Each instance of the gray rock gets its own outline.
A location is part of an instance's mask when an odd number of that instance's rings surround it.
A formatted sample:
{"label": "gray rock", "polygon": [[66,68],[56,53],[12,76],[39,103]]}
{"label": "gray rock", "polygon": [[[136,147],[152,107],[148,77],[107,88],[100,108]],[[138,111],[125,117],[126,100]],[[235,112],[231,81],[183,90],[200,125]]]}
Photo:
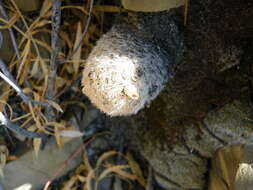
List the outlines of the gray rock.
{"label": "gray rock", "polygon": [[[252,144],[253,123],[250,119],[253,113],[253,109],[249,102],[245,100],[237,100],[219,109],[208,113],[203,122],[199,122],[195,125],[185,126],[185,131],[183,135],[184,142],[173,144],[171,146],[161,143],[144,140],[140,137],[132,138],[141,153],[148,161],[154,170],[156,179],[161,186],[167,189],[178,189],[178,190],[190,188],[195,189],[203,189],[206,183],[205,175],[207,172],[207,160],[211,158],[216,150],[227,145],[240,144]],[[132,133],[140,133],[136,131]]]}
{"label": "gray rock", "polygon": [[66,166],[62,172],[61,170],[61,175],[65,174],[76,167],[81,163],[81,154],[77,155],[76,157],[72,159],[65,165],[65,161],[69,159],[73,154],[82,144],[81,139],[74,139],[69,142],[62,148],[58,148],[54,140],[50,140],[46,146],[45,149],[40,151],[38,157],[36,157],[34,151],[31,151],[22,156],[20,159],[11,162],[6,165],[3,170],[4,176],[0,178],[5,190],[15,189],[22,186],[26,189],[33,189],[33,190],[42,188],[48,180],[52,178],[61,167]]}

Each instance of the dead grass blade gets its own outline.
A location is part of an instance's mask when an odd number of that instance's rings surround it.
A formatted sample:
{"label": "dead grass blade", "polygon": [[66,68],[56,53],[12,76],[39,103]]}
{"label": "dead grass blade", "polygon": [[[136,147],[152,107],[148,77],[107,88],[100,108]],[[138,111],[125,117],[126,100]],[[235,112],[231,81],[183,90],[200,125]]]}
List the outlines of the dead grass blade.
{"label": "dead grass blade", "polygon": [[59,135],[63,137],[76,138],[77,138],[81,137],[85,134],[77,130],[61,130],[59,133]]}
{"label": "dead grass blade", "polygon": [[86,184],[85,184],[83,189],[86,190],[93,190],[93,181],[95,178],[95,171],[92,167],[89,161],[88,157],[87,152],[84,152],[83,158],[84,162],[85,165],[88,171],[86,172],[88,172],[86,180]]}
{"label": "dead grass blade", "polygon": [[44,0],[40,13],[40,17],[44,17],[49,10],[51,9],[52,5],[52,1],[50,0]]}
{"label": "dead grass blade", "polygon": [[94,190],[93,187],[92,183],[93,185],[93,180],[95,176],[95,174],[94,170],[90,170],[92,171],[89,171],[87,178],[87,180],[85,181],[87,181],[84,187],[84,190]]}
{"label": "dead grass blade", "polygon": [[2,25],[0,27],[0,29],[8,29],[12,27],[16,22],[19,18],[19,15],[18,14],[14,14],[11,19],[8,19],[10,20],[3,22],[8,24]]}
{"label": "dead grass blade", "polygon": [[62,10],[65,9],[77,9],[83,12],[84,14],[89,15],[88,11],[83,7],[81,6],[77,6],[70,5],[66,6],[62,6]]}
{"label": "dead grass blade", "polygon": [[[7,84],[3,83],[1,84],[3,93],[1,93],[0,98],[0,112],[3,112],[4,108],[5,105],[9,105],[7,103],[10,93],[10,88]],[[10,110],[11,110],[12,110],[11,107],[12,106],[9,106]],[[11,111],[11,115],[12,115],[12,111]]]}
{"label": "dead grass blade", "polygon": [[25,114],[21,116],[14,119],[11,119],[12,122],[15,122],[19,120],[24,119],[28,117],[30,118],[31,114],[32,113],[28,113],[26,114]]}
{"label": "dead grass blade", "polygon": [[60,146],[60,148],[64,146],[64,142],[62,138],[62,136],[60,136],[59,132],[60,134],[60,130],[58,128],[54,128],[54,134],[56,141],[56,142],[58,146],[59,148]]}
{"label": "dead grass blade", "polygon": [[72,186],[75,184],[78,179],[78,177],[76,176],[72,176],[70,180],[67,181],[61,190],[72,190]]}
{"label": "dead grass blade", "polygon": [[28,40],[21,54],[21,59],[22,57],[21,64],[19,64],[19,66],[17,75],[17,79],[19,82],[19,84],[23,82],[23,81],[20,80],[21,76],[21,73],[23,73],[23,68],[27,60],[27,58],[30,52],[31,46],[31,42],[32,41]]}
{"label": "dead grass blade", "polygon": [[94,11],[107,12],[114,13],[118,13],[123,11],[127,11],[126,10],[118,6],[106,5],[97,5],[95,6],[94,7]]}
{"label": "dead grass blade", "polygon": [[60,105],[55,102],[56,101],[46,100],[46,102],[47,102],[54,108],[58,111],[62,113],[64,112],[60,106]]}
{"label": "dead grass blade", "polygon": [[137,179],[135,178],[137,177],[127,172],[123,171],[123,169],[128,169],[131,167],[128,165],[115,165],[117,166],[113,166],[109,168],[108,168],[102,172],[99,176],[97,180],[97,183],[101,180],[109,175],[109,174],[114,173],[115,173],[125,178],[128,178],[133,180]]}
{"label": "dead grass blade", "polygon": [[103,162],[110,157],[116,155],[121,154],[119,152],[113,151],[108,151],[110,152],[106,152],[101,155],[98,159],[96,165],[97,168],[100,167]]}
{"label": "dead grass blade", "polygon": [[184,25],[188,24],[187,23],[187,19],[189,7],[189,0],[185,0],[185,4],[184,15]]}
{"label": "dead grass blade", "polygon": [[34,122],[35,120],[36,125],[38,128],[39,129],[42,131],[43,131],[43,128],[41,123],[39,119],[36,115],[34,111],[34,109],[31,103],[27,104],[29,105],[29,110],[32,115]]}
{"label": "dead grass blade", "polygon": [[42,142],[42,139],[40,138],[34,138],[33,141],[33,146],[36,157],[38,157],[38,156]]}
{"label": "dead grass blade", "polygon": [[78,70],[80,66],[80,61],[77,61],[81,59],[81,51],[82,45],[79,46],[79,43],[82,39],[82,31],[81,24],[79,21],[77,25],[76,37],[74,45],[74,49],[76,49],[76,51],[73,55],[71,59],[73,60],[74,74],[76,78],[77,73],[78,75]]}
{"label": "dead grass blade", "polygon": [[131,169],[132,173],[136,176],[136,180],[144,187],[146,187],[147,182],[146,181],[144,177],[143,178],[143,173],[139,165],[134,159],[131,153],[129,151],[126,156],[127,159]]}
{"label": "dead grass blade", "polygon": [[5,111],[4,110],[4,108],[5,104],[8,108],[10,112],[10,117],[12,120],[13,114],[13,110],[9,104],[7,103],[8,102],[3,99],[0,99],[0,104],[2,109],[0,111],[1,112]]}

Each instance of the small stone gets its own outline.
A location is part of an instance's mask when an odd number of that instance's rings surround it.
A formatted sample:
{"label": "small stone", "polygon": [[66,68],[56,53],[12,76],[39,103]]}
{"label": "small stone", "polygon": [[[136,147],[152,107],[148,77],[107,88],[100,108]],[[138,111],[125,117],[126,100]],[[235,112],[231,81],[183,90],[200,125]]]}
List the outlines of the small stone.
{"label": "small stone", "polygon": [[[45,185],[47,181],[51,179],[56,173],[64,164],[64,162],[70,158],[73,154],[82,144],[81,139],[74,139],[68,143],[62,148],[58,148],[54,140],[49,141],[44,150],[40,151],[37,158],[34,151],[31,151],[22,156],[21,158],[15,161],[10,162],[3,168],[3,172],[4,176],[0,178],[1,183],[4,187],[4,189],[15,189],[19,187],[23,187],[26,186],[26,189],[41,189]],[[81,163],[81,159],[82,153],[77,156],[66,164],[66,168],[62,171],[61,175],[63,175],[76,167]]]}

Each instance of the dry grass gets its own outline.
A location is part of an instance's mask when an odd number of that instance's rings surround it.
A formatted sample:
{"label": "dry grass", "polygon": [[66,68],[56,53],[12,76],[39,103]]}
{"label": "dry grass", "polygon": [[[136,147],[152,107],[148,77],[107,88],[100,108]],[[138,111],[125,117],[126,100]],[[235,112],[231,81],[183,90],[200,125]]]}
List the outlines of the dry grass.
{"label": "dry grass", "polygon": [[[134,185],[131,185],[132,181],[137,181],[141,186],[146,187],[146,181],[143,176],[142,172],[137,162],[135,161],[130,153],[127,153],[127,155],[122,155],[115,151],[106,152],[99,157],[96,164],[94,169],[89,162],[87,154],[84,154],[83,159],[83,163],[75,170],[74,175],[71,175],[68,180],[65,181],[60,184],[62,190],[68,190],[70,189],[75,190],[79,189],[88,190],[98,190],[99,183],[104,179],[116,176],[117,177],[128,182],[129,186],[130,187]],[[113,157],[117,157],[120,156],[128,163],[125,165],[117,165],[109,159]]]}
{"label": "dry grass", "polygon": [[[35,100],[48,103],[57,111],[56,118],[52,121],[47,118],[45,114],[45,109],[42,105],[26,104],[21,102],[18,106],[21,108],[23,115],[16,118],[11,117],[11,121],[17,121],[22,118],[22,127],[34,131],[39,131],[47,134],[54,135],[65,129],[66,122],[60,118],[62,112],[66,110],[68,100],[59,100],[62,94],[68,90],[81,75],[82,68],[86,58],[94,45],[96,40],[104,33],[104,15],[108,12],[119,12],[122,8],[111,5],[94,5],[92,11],[92,21],[90,24],[83,40],[81,38],[83,29],[87,23],[90,1],[81,5],[77,5],[69,3],[65,3],[61,6],[62,16],[62,22],[60,28],[59,36],[61,41],[59,54],[57,59],[63,63],[58,66],[53,92],[55,101],[46,99],[46,93],[49,83],[50,67],[49,63],[51,54],[54,51],[51,46],[51,30],[52,0],[45,0],[37,16],[30,18],[19,9],[14,0],[8,0],[4,6],[9,13],[9,20],[0,17],[0,30],[12,28],[17,34],[16,43],[18,44],[19,56],[13,52],[13,56],[8,65],[10,70],[13,74],[24,93]],[[3,84],[5,94],[1,94],[1,112],[6,106],[8,101],[10,110],[11,106],[12,98],[15,93],[7,84]],[[78,41],[82,40],[81,46],[78,48]],[[53,127],[49,130],[46,126],[51,125]],[[74,103],[84,104],[78,100]],[[81,87],[75,89],[80,92]]]}
{"label": "dry grass", "polygon": [[[75,82],[80,78],[85,60],[97,40],[105,32],[105,14],[116,14],[124,10],[121,7],[113,5],[98,5],[90,6],[92,1],[88,0],[77,5],[66,0],[61,4],[61,23],[59,32],[60,44],[60,49],[57,55],[57,60],[62,63],[58,65],[57,72],[54,79],[55,83],[53,87],[53,100],[49,100],[46,96],[50,80],[50,63],[51,57],[55,50],[51,44],[52,22],[52,0],[44,0],[42,6],[31,16],[25,12],[21,11],[15,0],[5,0],[4,8],[8,14],[8,18],[0,16],[0,30],[12,29],[16,34],[14,40],[18,48],[14,51],[12,57],[7,64],[8,70],[12,73],[18,84],[26,95],[39,102],[46,102],[52,106],[55,113],[53,119],[49,119],[46,113],[46,108],[38,104],[26,103],[22,101],[15,103],[17,98],[16,92],[6,83],[1,82],[2,92],[0,95],[0,112],[6,113],[10,121],[14,123],[21,123],[20,127],[33,132],[39,132],[54,136],[59,145],[63,146],[63,136],[75,137],[80,135],[69,122],[60,117],[71,103],[79,104],[86,112],[87,109],[84,103],[79,101],[79,98],[70,100],[62,98],[62,95],[67,92],[71,87],[75,86],[75,93],[80,96],[81,92],[81,87]],[[88,160],[87,155],[84,155],[84,162],[76,169],[75,174],[62,185],[62,189],[77,189],[81,187],[84,189],[96,189],[97,184],[103,179],[108,176],[117,175],[124,179],[133,180],[137,180],[143,187],[146,183],[139,167],[130,154],[126,155],[120,155],[129,163],[126,165],[115,165],[107,161],[108,158],[120,154],[116,152],[112,151],[103,154],[98,160],[95,168],[91,167]],[[37,153],[41,144],[41,139],[35,138],[33,142],[34,149]],[[92,18],[87,28],[90,7]],[[86,26],[87,30],[84,36],[83,31]],[[8,43],[14,43],[13,42],[4,42],[3,47]],[[80,40],[82,42],[80,47],[79,45]]]}

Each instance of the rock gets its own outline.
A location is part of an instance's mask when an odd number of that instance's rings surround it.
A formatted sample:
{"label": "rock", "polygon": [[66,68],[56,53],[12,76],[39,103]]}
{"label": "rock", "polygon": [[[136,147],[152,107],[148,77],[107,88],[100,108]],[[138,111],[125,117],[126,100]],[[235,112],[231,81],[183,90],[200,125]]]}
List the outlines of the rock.
{"label": "rock", "polygon": [[[197,126],[187,127],[185,136],[186,142],[188,147],[192,148],[198,151],[200,155],[211,158],[216,150],[224,146],[235,144],[246,144],[252,142],[252,123],[246,118],[250,118],[253,110],[248,101],[239,101],[235,100],[234,102],[225,106],[219,110],[210,112],[203,121]],[[197,127],[199,131],[196,130]]]}
{"label": "rock", "polygon": [[125,9],[127,9],[135,11],[150,12],[161,11],[168,10],[174,8],[176,8],[185,4],[186,1],[184,0],[122,0],[122,3]]}
{"label": "rock", "polygon": [[[191,189],[204,189],[206,182],[205,175],[208,171],[207,164],[207,160],[211,158],[218,149],[228,145],[239,144],[248,144],[252,143],[253,124],[251,120],[253,112],[253,109],[248,100],[243,99],[239,101],[237,100],[232,103],[227,105],[220,109],[208,113],[204,120],[193,125],[187,125],[182,132],[181,137],[182,141],[176,141],[173,143],[168,144],[163,141],[167,138],[168,142],[172,140],[167,137],[164,137],[160,129],[156,129],[156,131],[160,136],[160,141],[154,139],[155,133],[154,131],[144,127],[142,123],[134,119],[131,126],[130,135],[133,145],[138,148],[143,157],[147,160],[154,170],[156,179],[161,186],[165,188],[178,190],[190,188]],[[176,135],[173,127],[168,127],[167,131],[174,135]],[[237,168],[230,173],[235,173]],[[236,162],[236,159],[230,159]]]}
{"label": "rock", "polygon": [[[51,179],[56,173],[65,163],[65,161],[69,159],[73,154],[76,150],[82,146],[82,142],[81,139],[74,139],[66,144],[65,144],[63,148],[58,148],[54,140],[50,140],[44,150],[39,151],[38,157],[36,157],[34,151],[30,151],[21,157],[17,160],[9,163],[4,167],[3,171],[4,175],[1,179],[1,183],[6,190],[13,189],[26,186],[27,187],[23,189],[37,189],[41,188],[45,185],[47,181]],[[65,174],[76,167],[81,163],[81,159],[82,155],[80,154],[73,158],[65,165],[66,167],[62,172],[61,170],[61,175]]]}

